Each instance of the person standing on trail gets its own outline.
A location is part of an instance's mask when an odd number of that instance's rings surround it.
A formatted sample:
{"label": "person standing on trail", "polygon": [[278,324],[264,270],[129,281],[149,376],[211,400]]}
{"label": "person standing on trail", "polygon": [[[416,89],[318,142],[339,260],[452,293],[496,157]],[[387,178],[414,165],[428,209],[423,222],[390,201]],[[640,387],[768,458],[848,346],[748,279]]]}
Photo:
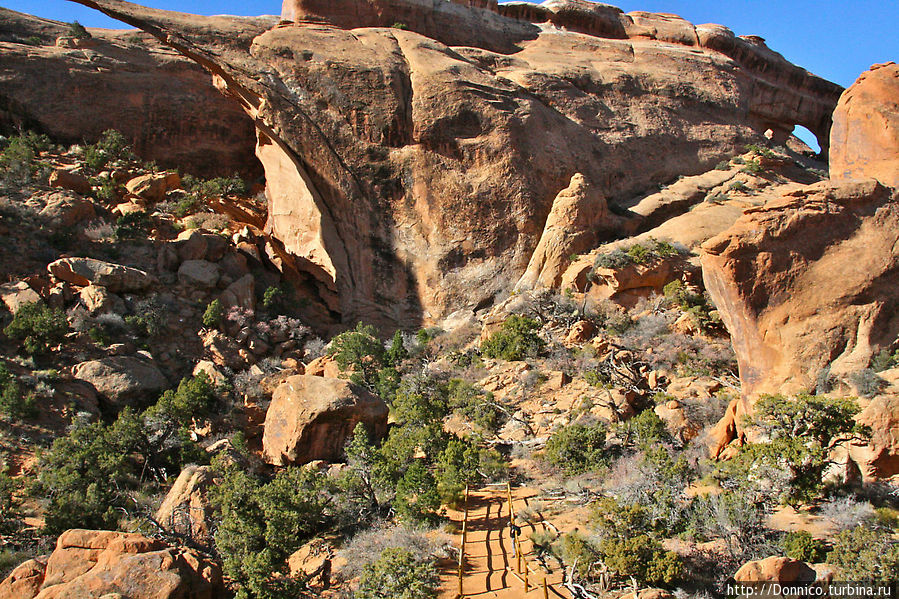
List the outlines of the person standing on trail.
{"label": "person standing on trail", "polygon": [[513,548],[512,556],[513,558],[517,557],[517,544],[518,538],[521,533],[521,528],[515,524],[513,520],[510,519],[510,533],[513,545],[512,550]]}

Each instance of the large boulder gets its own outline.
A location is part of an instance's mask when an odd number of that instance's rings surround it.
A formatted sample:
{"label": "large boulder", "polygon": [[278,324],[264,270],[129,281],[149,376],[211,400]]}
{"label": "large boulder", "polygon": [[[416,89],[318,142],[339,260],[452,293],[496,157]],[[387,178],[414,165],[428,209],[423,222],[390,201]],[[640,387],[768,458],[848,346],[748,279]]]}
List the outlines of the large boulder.
{"label": "large boulder", "polygon": [[601,191],[581,174],[577,172],[572,178],[568,187],[559,192],[553,203],[542,234],[525,272],[515,288],[558,287],[563,273],[570,261],[570,257],[595,248],[603,229],[611,229],[616,219],[609,211]]}
{"label": "large boulder", "polygon": [[208,542],[212,531],[212,507],[208,497],[208,491],[213,483],[213,475],[210,466],[192,466],[184,468],[163,501],[155,515],[155,519],[168,530],[202,542]]}
{"label": "large boulder", "polygon": [[92,187],[88,178],[80,173],[65,169],[54,169],[51,173],[49,177],[48,183],[50,187],[60,188],[70,190],[82,195],[86,195],[91,193]]}
{"label": "large boulder", "polygon": [[789,558],[772,556],[761,560],[747,562],[735,573],[734,578],[735,582],[748,583],[776,582],[783,583],[813,583],[817,577],[816,571],[807,564],[801,561]]}
{"label": "large boulder", "polygon": [[159,369],[150,361],[130,356],[115,356],[83,362],[73,367],[74,378],[88,382],[112,405],[123,405],[135,400],[151,398],[168,387],[168,381]]}
{"label": "large boulder", "polygon": [[835,179],[873,178],[888,186],[899,188],[899,64],[891,63],[875,65],[867,72],[862,74],[855,83],[843,93],[834,113],[831,137],[830,174]]}
{"label": "large boulder", "polygon": [[[770,128],[781,141],[797,123],[810,128],[827,147],[831,114],[842,89],[787,62],[757,38],[741,38],[722,26],[695,26],[671,15],[626,14],[614,8],[569,1],[510,7],[486,1],[373,0],[365,3],[301,0],[285,3],[282,27],[247,18],[189,16],[111,0],[78,0],[170,42],[175,49],[204,63],[224,92],[241,102],[258,127],[257,154],[266,172],[268,223],[274,259],[285,271],[299,270],[316,288],[324,304],[345,321],[392,325],[437,320],[459,309],[487,305],[521,278],[542,236],[556,196],[580,172],[613,206],[679,176],[702,173],[750,142],[761,142]],[[388,27],[401,22],[409,29]]]}
{"label": "large boulder", "polygon": [[211,558],[191,549],[168,547],[163,543],[138,534],[74,529],[63,533],[58,539],[54,550],[46,562],[32,560],[22,565],[0,584],[0,599],[99,599],[112,594],[130,599],[214,599],[223,595],[224,589],[220,568]]}
{"label": "large boulder", "polygon": [[341,457],[344,446],[357,424],[362,423],[367,428],[371,439],[377,439],[386,434],[388,407],[380,398],[344,380],[304,375],[295,375],[286,379],[276,388],[266,414],[263,438],[264,458],[268,463],[281,466],[288,464],[303,464],[317,460],[335,461]]}
{"label": "large boulder", "polygon": [[123,265],[106,262],[91,258],[74,257],[59,259],[49,264],[47,268],[50,274],[57,279],[78,286],[86,286],[92,284],[102,286],[114,293],[139,291],[149,287],[154,281],[153,277],[141,270]]}
{"label": "large boulder", "polygon": [[762,207],[747,210],[732,228],[703,244],[701,259],[704,283],[730,333],[738,361],[743,392],[749,396],[764,393],[790,393],[814,389],[821,375],[841,376],[866,368],[874,354],[890,346],[899,334],[899,203],[890,191],[871,179],[820,183],[795,191]]}

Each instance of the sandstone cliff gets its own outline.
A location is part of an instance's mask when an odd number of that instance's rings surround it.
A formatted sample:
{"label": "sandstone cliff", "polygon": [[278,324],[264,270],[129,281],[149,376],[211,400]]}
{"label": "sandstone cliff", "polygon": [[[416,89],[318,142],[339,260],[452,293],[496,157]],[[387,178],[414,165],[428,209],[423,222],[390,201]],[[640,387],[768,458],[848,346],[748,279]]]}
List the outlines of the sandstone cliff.
{"label": "sandstone cliff", "polygon": [[899,207],[894,192],[869,179],[819,183],[790,193],[759,208],[747,210],[732,228],[705,243],[702,256],[703,278],[730,332],[739,363],[743,394],[750,397],[762,393],[813,391],[821,374],[846,375],[866,368],[873,354],[890,346],[899,334],[899,302],[894,291],[899,281]]}
{"label": "sandstone cliff", "polygon": [[693,26],[671,15],[630,14],[580,1],[497,7],[493,2],[434,2],[422,0],[387,0],[370,3],[286,1],[282,25],[271,29],[266,20],[191,16],[148,9],[117,0],[78,0],[156,36],[212,73],[218,87],[239,101],[255,123],[258,137],[257,154],[266,170],[270,208],[267,228],[295,258],[299,269],[313,274],[322,296],[343,320],[407,325],[432,320],[458,308],[488,305],[496,293],[517,282],[532,257],[555,197],[579,171],[613,204],[680,175],[701,172],[770,128],[781,139],[798,123],[815,131],[826,147],[831,112],[841,89],[786,62],[756,38],[737,38],[723,26]]}
{"label": "sandstone cliff", "polygon": [[176,168],[202,176],[222,176],[238,172],[245,176],[257,176],[261,170],[253,159],[254,128],[236,104],[222,97],[212,85],[208,75],[198,65],[140,31],[93,30],[92,39],[78,41],[68,36],[68,25],[0,8],[0,131],[7,133],[18,128],[37,129],[66,144],[93,142],[107,129],[119,129],[144,159],[157,161],[164,168]]}
{"label": "sandstone cliff", "polygon": [[834,114],[834,124],[831,135],[831,142],[834,149],[830,157],[831,175],[836,179],[867,177],[875,178],[885,185],[899,188],[899,65],[890,63],[874,66],[860,77],[841,97]]}

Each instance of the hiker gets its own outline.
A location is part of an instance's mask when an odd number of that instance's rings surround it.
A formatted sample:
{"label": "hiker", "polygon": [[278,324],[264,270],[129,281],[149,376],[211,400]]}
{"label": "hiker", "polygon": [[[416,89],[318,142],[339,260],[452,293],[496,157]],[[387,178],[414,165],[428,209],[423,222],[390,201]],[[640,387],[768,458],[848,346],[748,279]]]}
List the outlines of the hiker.
{"label": "hiker", "polygon": [[512,539],[513,545],[512,557],[514,558],[517,557],[517,542],[518,538],[521,533],[521,528],[514,523],[515,522],[510,520],[510,535]]}

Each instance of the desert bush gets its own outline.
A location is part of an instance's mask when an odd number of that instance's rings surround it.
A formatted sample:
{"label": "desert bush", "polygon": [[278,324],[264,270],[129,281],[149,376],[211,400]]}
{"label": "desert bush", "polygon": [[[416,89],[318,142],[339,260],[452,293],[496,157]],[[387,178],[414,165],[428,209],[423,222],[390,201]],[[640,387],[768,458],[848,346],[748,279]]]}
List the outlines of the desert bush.
{"label": "desert bush", "polygon": [[247,183],[236,174],[230,177],[220,177],[206,180],[197,178],[188,174],[183,177],[182,181],[182,185],[184,189],[203,198],[210,197],[224,197],[235,195],[246,194],[248,191]]}
{"label": "desert bush", "polygon": [[232,220],[226,215],[215,213],[204,212],[190,215],[185,218],[184,224],[187,229],[204,229],[212,231],[219,231],[228,227]]}
{"label": "desert bush", "polygon": [[800,530],[801,531],[789,532],[783,540],[782,544],[785,554],[789,557],[798,560],[810,563],[819,563],[825,558],[826,552],[826,546],[824,542],[814,538],[808,531]]}
{"label": "desert bush", "polygon": [[545,451],[545,456],[548,462],[569,474],[581,474],[586,472],[595,471],[607,465],[606,438],[606,426],[598,423],[593,425],[574,424],[562,427],[556,430],[548,440]]}
{"label": "desert bush", "polygon": [[876,373],[896,367],[899,363],[899,349],[891,353],[889,350],[883,350],[874,356],[871,361],[870,368],[872,370]]}
{"label": "desert bush", "polygon": [[836,497],[821,504],[819,508],[819,516],[831,523],[840,531],[852,529],[862,525],[869,525],[876,519],[877,514],[873,505],[866,501],[860,501],[853,496]]}
{"label": "desert bush", "polygon": [[354,595],[355,599],[433,599],[437,597],[439,586],[439,576],[432,560],[419,560],[409,551],[398,548],[387,548],[381,554],[378,560],[365,566],[361,575],[359,586]]}
{"label": "desert bush", "polygon": [[21,341],[25,350],[29,354],[41,354],[46,352],[53,346],[61,343],[69,329],[65,313],[58,309],[49,307],[40,301],[22,306],[15,314],[12,321],[4,330],[5,334],[12,339]]}
{"label": "desert bush", "polygon": [[123,215],[117,219],[114,231],[114,237],[119,240],[124,240],[139,239],[146,236],[151,224],[150,216],[146,211],[140,212],[133,212]]}
{"label": "desert bush", "polygon": [[664,443],[668,443],[672,441],[665,424],[652,409],[646,409],[635,416],[618,424],[614,428],[615,433],[623,446],[645,449]]}
{"label": "desert bush", "polygon": [[216,299],[208,304],[202,318],[202,323],[205,328],[217,328],[222,324],[224,317],[224,307],[219,299]]}
{"label": "desert bush", "polygon": [[17,377],[11,373],[5,364],[0,363],[0,414],[4,415],[10,418],[30,418],[36,415],[36,405],[33,395],[24,391]]}
{"label": "desert bush", "polygon": [[725,546],[725,556],[717,562],[724,572],[731,573],[747,561],[767,557],[778,552],[777,533],[768,528],[767,521],[770,511],[768,506],[739,491],[727,490],[717,494],[703,495],[694,499],[691,505],[692,519],[691,529],[700,540],[721,539]]}
{"label": "desert bush", "polygon": [[19,135],[11,137],[5,147],[0,154],[0,179],[10,185],[30,182],[38,173],[39,168],[35,161],[38,153],[49,149],[50,143],[49,137],[31,132],[26,132]]}
{"label": "desert bush", "polygon": [[886,385],[886,381],[877,375],[873,369],[867,368],[851,373],[849,377],[849,381],[855,388],[861,396],[869,398],[877,394]]}
{"label": "desert bush", "polygon": [[763,146],[756,144],[749,144],[745,146],[745,152],[755,154],[753,155],[769,158],[776,158],[777,154],[772,150]]}
{"label": "desert bush", "polygon": [[501,409],[492,394],[481,389],[472,384],[459,379],[451,379],[448,384],[447,390],[448,394],[448,406],[451,411],[458,412],[488,433],[496,433],[508,418],[507,412]]}
{"label": "desert bush", "polygon": [[729,170],[730,166],[730,161],[728,160],[721,160],[716,164],[715,169],[715,170],[719,170],[724,171]]}
{"label": "desert bush", "polygon": [[374,523],[372,527],[355,535],[346,542],[340,552],[340,556],[345,559],[347,565],[341,569],[341,579],[350,580],[358,578],[366,565],[376,562],[385,549],[400,549],[410,552],[416,561],[423,562],[428,561],[442,552],[442,545],[447,542],[443,536],[432,530],[415,528],[382,522]]}
{"label": "desert bush", "polygon": [[733,191],[746,192],[750,190],[749,186],[745,182],[741,181],[736,181],[731,183],[728,188]]}
{"label": "desert bush", "polygon": [[115,163],[124,163],[137,162],[137,158],[133,153],[125,137],[118,131],[111,129],[103,132],[96,144],[85,146],[83,150],[84,162],[93,172],[98,172]]}
{"label": "desert bush", "polygon": [[667,241],[651,239],[644,243],[636,243],[629,246],[625,249],[617,249],[607,253],[599,254],[594,263],[594,268],[608,268],[615,269],[622,268],[630,264],[644,265],[659,259],[683,253],[683,249]]}
{"label": "desert bush", "polygon": [[86,28],[76,20],[69,24],[68,31],[68,36],[78,39],[89,39],[93,36],[86,30]]}
{"label": "desert bush", "polygon": [[720,472],[728,474],[733,481],[754,493],[794,506],[817,497],[824,491],[823,473],[828,464],[827,449],[834,438],[850,435],[866,439],[871,432],[852,419],[859,410],[858,405],[851,399],[837,399],[801,394],[792,399],[779,395],[764,395],[755,405],[752,423],[763,431],[770,441],[747,446],[735,458],[721,468]]}
{"label": "desert bush", "polygon": [[482,354],[489,358],[515,361],[535,357],[542,352],[546,344],[544,340],[537,334],[540,329],[540,323],[534,319],[523,316],[513,314],[506,319],[501,329],[489,337],[481,346]]}
{"label": "desert bush", "polygon": [[899,576],[899,546],[894,544],[890,533],[859,525],[852,529],[841,532],[832,541],[833,548],[827,555],[826,561],[838,569],[843,580],[862,580],[880,583],[893,583]]}
{"label": "desert bush", "polygon": [[135,306],[133,315],[125,317],[125,323],[130,326],[139,334],[150,337],[154,337],[162,333],[167,321],[167,311],[166,307],[158,297],[155,296],[138,301]]}
{"label": "desert bush", "polygon": [[216,549],[222,558],[224,573],[232,579],[237,587],[236,597],[247,599],[285,599],[298,596],[303,588],[303,580],[288,575],[286,558],[329,524],[334,517],[331,507],[328,479],[323,473],[307,469],[291,468],[281,471],[270,482],[262,481],[235,467],[229,467],[220,472],[221,482],[210,491],[210,500],[220,515],[220,521],[214,535]]}
{"label": "desert bush", "polygon": [[759,174],[765,171],[764,169],[759,161],[750,159],[746,161],[744,166],[740,170],[740,172],[750,174]]}
{"label": "desert bush", "polygon": [[379,371],[384,365],[385,351],[375,328],[360,322],[355,329],[337,335],[330,344],[329,352],[335,359],[340,369],[345,372],[350,371],[350,381],[374,389],[376,385]]}

